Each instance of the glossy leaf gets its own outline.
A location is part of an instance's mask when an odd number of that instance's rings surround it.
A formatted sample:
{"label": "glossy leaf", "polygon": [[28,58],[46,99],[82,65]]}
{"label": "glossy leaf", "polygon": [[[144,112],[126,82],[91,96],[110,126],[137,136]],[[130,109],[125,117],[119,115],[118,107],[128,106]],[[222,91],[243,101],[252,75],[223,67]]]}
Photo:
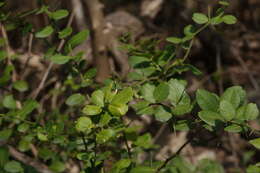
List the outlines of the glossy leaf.
{"label": "glossy leaf", "polygon": [[85,101],[85,97],[82,95],[78,93],[77,93],[75,94],[74,94],[67,98],[66,103],[68,106],[75,106],[83,104]]}
{"label": "glossy leaf", "polygon": [[132,100],[133,98],[133,92],[132,88],[128,87],[129,88],[126,88],[116,94],[113,98],[111,102],[111,104],[125,104]]}
{"label": "glossy leaf", "polygon": [[62,39],[63,39],[71,35],[72,31],[73,31],[71,27],[67,27],[65,28],[59,32],[58,33],[59,38]]}
{"label": "glossy leaf", "polygon": [[59,20],[64,18],[68,16],[69,12],[67,10],[61,9],[62,10],[58,10],[56,11],[51,13],[50,16],[51,18],[55,20]]}
{"label": "glossy leaf", "polygon": [[255,138],[257,139],[250,140],[249,143],[251,144],[258,149],[260,149],[260,138]]}

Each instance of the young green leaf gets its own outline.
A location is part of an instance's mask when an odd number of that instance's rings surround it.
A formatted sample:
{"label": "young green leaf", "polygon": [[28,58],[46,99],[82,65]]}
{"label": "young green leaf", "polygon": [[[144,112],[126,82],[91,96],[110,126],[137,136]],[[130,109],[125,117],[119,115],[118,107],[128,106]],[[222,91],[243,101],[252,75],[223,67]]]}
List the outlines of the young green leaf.
{"label": "young green leaf", "polygon": [[225,131],[229,132],[238,133],[242,131],[244,129],[242,127],[236,124],[231,124],[233,125],[230,125],[224,128]]}
{"label": "young green leaf", "polygon": [[51,55],[50,60],[55,64],[59,64],[60,65],[65,64],[72,58],[69,56],[65,56],[60,54],[56,54],[52,56]]}
{"label": "young green leaf", "polygon": [[182,42],[182,38],[174,37],[169,37],[166,39],[169,43],[170,42],[174,44],[178,44]]}
{"label": "young green leaf", "polygon": [[72,31],[73,31],[71,27],[67,27],[62,30],[63,31],[58,32],[59,38],[62,39],[63,39],[69,36],[70,34],[71,36]]}
{"label": "young green leaf", "polygon": [[115,134],[114,130],[110,129],[105,129],[101,131],[100,131],[96,136],[97,143],[101,144],[105,143],[115,135]]}
{"label": "young green leaf", "polygon": [[38,38],[45,38],[49,36],[53,33],[54,29],[53,30],[52,26],[47,26],[45,27],[35,34],[35,37]]}
{"label": "young green leaf", "polygon": [[80,32],[73,36],[72,37],[66,44],[64,50],[65,48],[65,52],[68,53],[72,50],[77,46],[82,43],[88,38],[89,34],[89,30],[84,30]]}
{"label": "young green leaf", "polygon": [[77,131],[82,132],[86,132],[93,128],[94,126],[90,118],[86,117],[80,117],[76,122],[76,127]]}
{"label": "young green leaf", "polygon": [[100,106],[92,105],[87,105],[83,108],[82,112],[87,115],[91,115],[89,116],[93,115],[97,115],[101,113],[102,111],[101,107]]}
{"label": "young green leaf", "polygon": [[12,109],[16,109],[16,101],[13,96],[14,95],[8,95],[4,97],[3,101],[3,105],[5,108]]}
{"label": "young green leaf", "polygon": [[78,93],[76,94],[74,94],[67,98],[66,103],[68,106],[77,106],[83,104],[85,101],[85,97],[82,95]]}
{"label": "young green leaf", "polygon": [[235,24],[237,22],[237,18],[235,16],[231,15],[226,15],[222,17],[224,23],[229,24]]}
{"label": "young green leaf", "polygon": [[218,111],[219,104],[219,100],[218,96],[217,96],[214,94],[202,89],[198,89],[200,90],[197,90],[196,95],[196,100],[199,105],[200,106],[202,110],[206,110],[216,112]]}
{"label": "young green leaf", "polygon": [[50,15],[49,15],[52,19],[57,20],[63,19],[64,18],[68,16],[69,12],[67,10],[61,9],[62,10],[58,10],[54,12],[50,13]]}
{"label": "young green leaf", "polygon": [[104,105],[104,92],[101,90],[96,90],[98,91],[94,91],[91,96],[91,101],[98,106],[99,106],[103,107]]}
{"label": "young green leaf", "polygon": [[201,13],[194,13],[192,17],[193,21],[197,23],[198,24],[203,24],[207,23],[209,19],[208,18],[205,14]]}
{"label": "young green leaf", "polygon": [[246,120],[254,120],[258,117],[259,113],[259,111],[257,105],[252,103],[249,103],[246,107],[245,116]]}
{"label": "young green leaf", "polygon": [[128,87],[129,88],[126,88],[121,91],[114,96],[111,102],[111,104],[125,104],[132,100],[133,98],[133,92],[132,88]]}
{"label": "young green leaf", "polygon": [[18,111],[17,114],[18,115],[20,119],[25,119],[27,115],[28,115],[35,109],[39,106],[38,102],[37,102],[34,100],[27,100],[24,104],[21,110]]}
{"label": "young green leaf", "polygon": [[29,87],[28,86],[27,82],[22,80],[18,80],[20,81],[15,81],[13,85],[14,88],[18,91],[23,92],[27,91]]}
{"label": "young green leaf", "polygon": [[117,116],[122,116],[126,114],[128,110],[128,106],[124,104],[110,104],[108,107],[108,109],[112,115]]}
{"label": "young green leaf", "polygon": [[222,116],[226,121],[230,121],[231,120],[235,117],[236,113],[236,111],[232,104],[229,101],[223,100],[220,103],[220,112]]}
{"label": "young green leaf", "polygon": [[169,86],[168,84],[163,82],[164,83],[160,83],[155,89],[153,95],[156,101],[161,102],[165,100],[169,95]]}
{"label": "young green leaf", "polygon": [[54,160],[50,166],[50,168],[53,172],[57,173],[61,173],[65,171],[66,167],[66,166],[63,162],[56,160],[55,161]]}

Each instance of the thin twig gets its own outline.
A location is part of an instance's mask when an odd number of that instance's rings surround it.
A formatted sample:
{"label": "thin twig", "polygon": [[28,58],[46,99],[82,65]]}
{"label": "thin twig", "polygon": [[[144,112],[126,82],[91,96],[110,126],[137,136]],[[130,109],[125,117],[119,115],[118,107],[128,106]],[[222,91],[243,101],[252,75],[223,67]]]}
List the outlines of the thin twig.
{"label": "thin twig", "polygon": [[162,165],[156,170],[156,173],[159,173],[161,169],[162,169],[173,159],[180,154],[180,153],[185,147],[187,145],[191,142],[192,142],[193,138],[192,138],[188,140],[177,150],[178,151],[164,161]]}
{"label": "thin twig", "polygon": [[[40,92],[43,88],[49,74],[54,64],[55,63],[51,62],[50,63],[46,71],[45,72],[43,77],[38,87],[33,95],[33,97],[31,98],[36,99]],[[62,39],[59,44],[57,50],[57,52],[60,52],[65,43],[65,41],[66,40]],[[72,10],[72,12],[69,19],[67,26],[67,27],[71,25],[74,17],[74,13]]]}
{"label": "thin twig", "polygon": [[12,157],[26,165],[28,165],[32,167],[40,173],[53,173],[48,167],[48,166],[36,160],[35,159],[28,156],[18,151],[13,147],[9,145],[8,146],[9,152]]}
{"label": "thin twig", "polygon": [[128,156],[131,160],[132,156],[131,149],[128,143],[125,132],[123,132],[123,139],[127,149]]}

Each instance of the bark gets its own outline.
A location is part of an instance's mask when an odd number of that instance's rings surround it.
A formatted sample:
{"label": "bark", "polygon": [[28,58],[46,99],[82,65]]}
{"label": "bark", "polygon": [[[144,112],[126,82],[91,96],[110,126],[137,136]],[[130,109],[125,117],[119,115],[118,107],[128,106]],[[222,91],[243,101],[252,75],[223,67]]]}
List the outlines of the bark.
{"label": "bark", "polygon": [[103,11],[103,4],[102,4],[97,0],[85,0],[90,20],[91,35],[92,41],[92,46],[94,58],[94,62],[97,68],[97,73],[96,80],[97,82],[101,82],[110,77],[111,70],[110,69],[107,53],[107,46],[106,44],[107,40],[107,36],[103,31],[105,27],[104,15],[102,9]]}

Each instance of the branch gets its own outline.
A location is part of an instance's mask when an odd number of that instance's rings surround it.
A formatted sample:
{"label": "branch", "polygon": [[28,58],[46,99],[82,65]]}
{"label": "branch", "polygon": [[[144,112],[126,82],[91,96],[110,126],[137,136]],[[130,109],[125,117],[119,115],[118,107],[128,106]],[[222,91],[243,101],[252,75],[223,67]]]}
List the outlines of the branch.
{"label": "branch", "polygon": [[107,55],[107,36],[103,31],[105,27],[104,15],[102,10],[104,5],[100,3],[99,0],[85,0],[90,20],[91,28],[91,38],[93,53],[94,61],[96,65],[97,69],[97,73],[96,80],[97,82],[101,82],[105,80],[106,78],[110,77],[111,72]]}
{"label": "branch", "polygon": [[48,166],[47,166],[44,164],[40,162],[39,162],[32,158],[22,153],[21,153],[14,148],[15,147],[9,146],[8,145],[9,153],[10,153],[12,157],[21,162],[32,167],[38,171],[40,173],[54,173],[50,170],[49,170]]}

